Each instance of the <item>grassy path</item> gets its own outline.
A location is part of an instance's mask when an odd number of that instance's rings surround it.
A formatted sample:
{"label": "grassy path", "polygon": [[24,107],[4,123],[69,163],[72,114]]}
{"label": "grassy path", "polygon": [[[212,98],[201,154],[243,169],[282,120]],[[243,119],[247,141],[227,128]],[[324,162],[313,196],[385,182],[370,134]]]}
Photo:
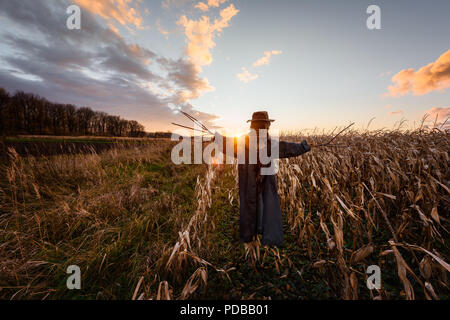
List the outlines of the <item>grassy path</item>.
{"label": "grassy path", "polygon": [[[204,175],[205,166],[175,166],[170,161],[170,145],[162,141],[160,147],[112,151],[100,154],[66,155],[44,158],[17,158],[11,163],[1,163],[0,194],[0,298],[9,299],[130,299],[141,276],[154,277],[152,268],[167,247],[176,240],[178,230],[188,221],[196,202],[194,197],[197,177]],[[69,265],[77,265],[81,268],[82,290],[68,290],[66,286],[67,275],[66,270]]]}
{"label": "grassy path", "polygon": [[[287,221],[284,221],[285,230],[285,243],[282,249],[259,247],[260,259],[253,264],[251,258],[247,257],[245,247],[239,240],[239,214],[238,191],[231,166],[227,166],[218,173],[212,197],[212,205],[209,211],[217,228],[209,234],[209,240],[212,244],[213,249],[205,259],[217,266],[236,269],[229,273],[231,282],[217,272],[209,272],[208,286],[205,295],[201,298],[214,299],[299,299],[326,298],[326,284],[308,274],[310,267],[305,251],[300,248],[288,227]],[[305,274],[310,280],[305,281]]]}

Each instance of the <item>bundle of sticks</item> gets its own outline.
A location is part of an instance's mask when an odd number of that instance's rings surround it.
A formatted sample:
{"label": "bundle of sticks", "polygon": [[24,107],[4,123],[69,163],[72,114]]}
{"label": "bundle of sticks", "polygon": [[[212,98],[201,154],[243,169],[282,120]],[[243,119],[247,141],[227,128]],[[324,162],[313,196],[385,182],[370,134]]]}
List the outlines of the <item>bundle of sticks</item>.
{"label": "bundle of sticks", "polygon": [[316,148],[319,147],[345,147],[345,145],[334,144],[331,144],[334,140],[344,132],[346,131],[355,124],[354,122],[352,123],[343,129],[337,134],[331,138],[328,142],[321,144],[313,144],[309,146]]}
{"label": "bundle of sticks", "polygon": [[[175,123],[172,122],[173,125],[183,128],[188,129],[206,134],[210,134],[214,136],[214,133],[207,128],[203,123],[191,115],[183,111],[179,110],[179,112],[185,116],[190,120],[196,125],[199,127],[195,128]],[[352,123],[343,129],[337,134],[331,138],[328,142],[321,144],[313,144],[309,146],[316,148],[319,147],[345,147],[344,145],[334,144],[332,144],[333,141],[344,132],[348,130],[349,128],[355,124],[356,123]]]}
{"label": "bundle of sticks", "polygon": [[185,112],[181,110],[178,111],[185,116],[195,124],[199,126],[199,129],[188,126],[182,125],[175,123],[172,122],[172,124],[182,128],[189,129],[195,131],[201,132],[206,134],[207,133],[214,135],[205,125],[194,117]]}

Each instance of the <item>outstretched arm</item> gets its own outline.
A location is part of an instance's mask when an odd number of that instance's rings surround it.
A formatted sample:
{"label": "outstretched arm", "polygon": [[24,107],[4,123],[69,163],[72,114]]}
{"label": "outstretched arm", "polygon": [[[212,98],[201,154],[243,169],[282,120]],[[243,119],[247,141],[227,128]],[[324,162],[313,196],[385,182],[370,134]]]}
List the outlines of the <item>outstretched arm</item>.
{"label": "outstretched arm", "polygon": [[279,142],[279,158],[286,158],[299,156],[311,150],[310,146],[307,143],[305,139],[301,143],[297,143],[282,141]]}
{"label": "outstretched arm", "polygon": [[[284,141],[279,141],[279,158],[285,158],[296,157],[308,152],[312,149],[307,143],[305,139],[301,143],[297,143]],[[223,148],[225,153],[226,146],[228,141],[228,145],[234,145],[234,157],[237,157],[237,142],[238,138],[230,137],[218,136],[223,139]],[[246,150],[248,148],[247,143],[245,145]],[[215,141],[215,139],[212,140]]]}

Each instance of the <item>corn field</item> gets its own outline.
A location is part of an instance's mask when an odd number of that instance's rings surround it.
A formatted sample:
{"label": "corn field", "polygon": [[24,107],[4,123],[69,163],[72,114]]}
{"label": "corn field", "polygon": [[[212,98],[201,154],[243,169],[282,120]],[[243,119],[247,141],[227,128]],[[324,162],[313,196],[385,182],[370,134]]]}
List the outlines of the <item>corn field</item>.
{"label": "corn field", "polygon": [[[18,156],[13,150],[9,150],[9,160],[3,164],[0,188],[0,297],[11,299],[47,299],[70,298],[95,299],[372,299],[446,299],[450,297],[448,276],[450,255],[448,245],[450,222],[450,173],[448,168],[449,138],[445,131],[420,129],[413,131],[384,131],[348,132],[336,140],[342,147],[317,148],[300,157],[281,161],[277,178],[285,229],[285,245],[281,248],[261,246],[259,240],[243,245],[238,237],[239,205],[236,165],[174,165],[170,163],[170,141],[159,142],[139,148],[81,155],[63,155],[39,158]],[[82,290],[73,293],[65,287],[66,267],[75,264],[82,269]],[[330,135],[303,135],[299,133],[286,135],[281,139],[318,144],[328,140]],[[378,265],[381,271],[381,289],[369,290],[366,285],[369,265]]]}
{"label": "corn field", "polygon": [[[438,299],[437,291],[445,293],[448,289],[447,273],[450,269],[448,262],[449,190],[448,152],[449,148],[448,136],[442,133],[417,131],[407,134],[396,132],[383,132],[360,134],[349,134],[340,141],[348,147],[333,151],[312,153],[301,159],[288,160],[281,166],[279,174],[279,191],[290,226],[297,236],[297,241],[306,251],[313,264],[342,299],[358,299],[358,283],[366,281],[365,268],[370,264],[379,265],[384,272],[396,273],[403,287],[403,297],[410,300],[416,299],[416,290],[422,290],[421,298]],[[389,289],[382,288],[370,295],[374,299],[389,299]],[[389,269],[388,261],[395,262],[397,270]]]}

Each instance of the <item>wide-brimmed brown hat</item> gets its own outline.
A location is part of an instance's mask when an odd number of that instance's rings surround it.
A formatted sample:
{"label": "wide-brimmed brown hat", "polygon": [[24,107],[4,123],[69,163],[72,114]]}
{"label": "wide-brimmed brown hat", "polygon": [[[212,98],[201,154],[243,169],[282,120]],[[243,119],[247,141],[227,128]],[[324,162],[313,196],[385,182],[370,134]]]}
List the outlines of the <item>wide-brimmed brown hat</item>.
{"label": "wide-brimmed brown hat", "polygon": [[270,119],[269,120],[268,112],[264,111],[257,111],[259,112],[254,112],[252,116],[252,119],[247,121],[247,123],[250,122],[262,121],[263,122],[273,122],[276,120]]}

